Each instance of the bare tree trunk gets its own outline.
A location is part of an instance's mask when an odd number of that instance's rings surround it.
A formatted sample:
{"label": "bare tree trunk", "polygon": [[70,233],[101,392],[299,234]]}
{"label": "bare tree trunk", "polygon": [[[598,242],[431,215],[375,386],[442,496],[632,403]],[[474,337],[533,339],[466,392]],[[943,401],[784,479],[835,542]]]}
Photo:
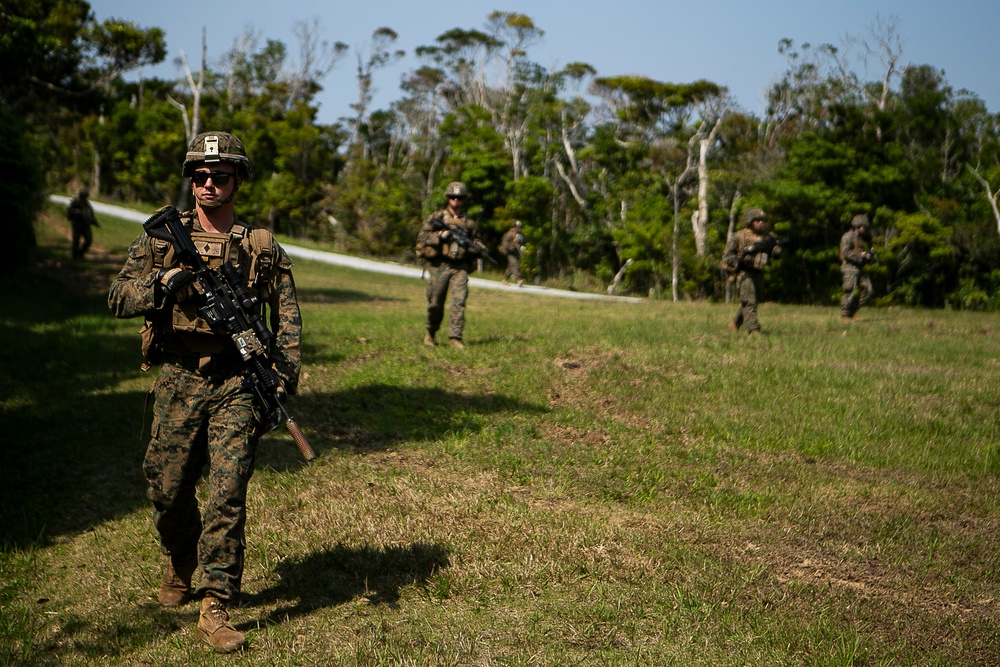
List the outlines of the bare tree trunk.
{"label": "bare tree trunk", "polygon": [[[729,219],[726,240],[728,245],[729,240],[735,232],[735,226],[737,206],[742,194],[737,190],[732,199],[729,211]],[[729,279],[728,272],[723,272],[725,284],[725,302],[730,304],[732,297],[732,293],[733,281]]]}
{"label": "bare tree trunk", "polygon": [[997,224],[998,233],[1000,233],[1000,207],[998,207],[998,199],[1000,199],[1000,188],[993,190],[990,184],[979,172],[979,168],[974,169],[970,166],[966,165],[969,171],[984,188],[985,195]]}
{"label": "bare tree trunk", "polygon": [[708,160],[715,137],[721,125],[724,116],[724,112],[717,119],[711,131],[706,136],[704,132],[705,124],[703,123],[697,134],[699,146],[698,175],[698,197],[699,207],[697,216],[692,216],[692,225],[694,234],[696,253],[699,257],[704,257],[706,250],[707,225],[709,220],[708,199],[709,174],[708,165]]}

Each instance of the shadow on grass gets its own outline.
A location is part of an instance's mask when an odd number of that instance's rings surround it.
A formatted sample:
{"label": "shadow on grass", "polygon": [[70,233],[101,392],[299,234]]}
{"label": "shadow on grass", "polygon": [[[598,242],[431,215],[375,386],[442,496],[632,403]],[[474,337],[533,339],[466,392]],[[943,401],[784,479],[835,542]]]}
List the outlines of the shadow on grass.
{"label": "shadow on grass", "polygon": [[343,604],[359,598],[368,604],[393,604],[398,601],[401,589],[410,585],[425,586],[433,582],[434,576],[439,570],[450,566],[449,555],[446,548],[438,544],[417,543],[407,546],[355,548],[339,545],[279,564],[276,570],[280,579],[278,584],[259,593],[242,595],[244,607],[278,606],[263,619],[247,621],[240,627],[253,628],[259,622],[280,623],[288,619],[307,614],[317,609]]}
{"label": "shadow on grass", "polygon": [[389,297],[352,290],[346,290],[331,288],[309,288],[297,287],[296,292],[299,304],[319,304],[361,302],[402,302],[408,300],[400,297]]}

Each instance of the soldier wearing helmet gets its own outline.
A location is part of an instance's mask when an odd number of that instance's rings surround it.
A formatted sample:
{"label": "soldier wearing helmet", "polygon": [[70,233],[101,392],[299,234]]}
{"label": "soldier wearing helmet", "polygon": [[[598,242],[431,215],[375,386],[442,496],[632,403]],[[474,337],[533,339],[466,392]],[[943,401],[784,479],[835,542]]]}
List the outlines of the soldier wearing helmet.
{"label": "soldier wearing helmet", "polygon": [[522,225],[521,221],[515,221],[511,227],[504,235],[501,240],[499,248],[502,254],[506,255],[508,263],[502,279],[503,284],[508,284],[509,280],[515,281],[518,286],[524,285],[520,273],[520,255],[525,249],[525,238],[522,233]]}
{"label": "soldier wearing helmet", "polygon": [[841,321],[848,322],[853,320],[858,310],[869,302],[873,295],[873,286],[866,267],[874,261],[874,255],[871,251],[870,242],[871,225],[868,216],[864,214],[859,214],[852,217],[850,229],[842,235],[839,248],[842,277],[842,292],[840,310]]}
{"label": "soldier wearing helmet", "polygon": [[[160,605],[170,608],[201,597],[201,610],[197,627],[199,636],[219,652],[242,650],[246,636],[229,622],[228,608],[239,600],[244,567],[247,482],[251,478],[263,416],[242,376],[242,359],[230,336],[216,332],[201,316],[202,292],[191,267],[179,261],[171,244],[143,233],[132,242],[125,265],[110,287],[109,306],[117,318],[144,317],[143,337],[144,369],[160,364],[160,373],[153,386],[153,428],[143,465],[165,562],[158,598]],[[195,209],[179,214],[205,264],[214,269],[231,262],[256,304],[257,314],[274,335],[266,343],[269,358],[282,383],[279,392],[295,393],[299,375],[301,324],[290,260],[269,231],[249,225],[235,216],[234,201],[243,181],[252,175],[249,159],[239,138],[224,132],[204,132],[189,143],[182,174],[190,179]],[[208,464],[206,502],[200,507],[195,493],[204,465]]]}
{"label": "soldier wearing helmet", "polygon": [[450,289],[452,296],[449,320],[448,337],[451,345],[458,348],[464,348],[463,340],[469,273],[482,253],[483,247],[478,238],[477,225],[463,212],[468,191],[463,182],[450,182],[445,189],[446,207],[433,213],[423,223],[417,237],[416,252],[430,267],[430,276],[427,288],[427,314],[424,344],[430,347],[436,346],[435,336],[443,321],[445,300]]}
{"label": "soldier wearing helmet", "polygon": [[77,197],[71,200],[67,208],[66,214],[71,223],[72,239],[72,256],[74,260],[82,259],[92,243],[93,235],[91,227],[99,226],[93,208],[89,202],[89,190],[81,189]]}
{"label": "soldier wearing helmet", "polygon": [[731,236],[727,242],[722,259],[722,265],[736,285],[741,305],[728,326],[731,331],[738,331],[744,324],[749,334],[759,334],[761,326],[757,316],[758,303],[763,295],[763,283],[764,269],[771,257],[779,255],[782,249],[777,239],[766,231],[766,214],[761,208],[750,207],[743,213],[743,227]]}

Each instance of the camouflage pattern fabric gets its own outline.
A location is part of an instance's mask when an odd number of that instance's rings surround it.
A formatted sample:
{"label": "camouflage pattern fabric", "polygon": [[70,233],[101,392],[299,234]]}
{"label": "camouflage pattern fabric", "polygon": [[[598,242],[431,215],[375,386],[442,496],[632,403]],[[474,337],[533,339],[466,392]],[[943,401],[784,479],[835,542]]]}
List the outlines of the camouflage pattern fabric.
{"label": "camouflage pattern fabric", "polygon": [[[247,485],[253,471],[261,417],[250,392],[243,387],[240,361],[231,340],[223,334],[172,331],[177,308],[172,298],[166,298],[153,270],[154,258],[153,240],[143,233],[132,242],[126,263],[111,285],[108,303],[113,314],[120,318],[144,317],[162,331],[163,363],[153,388],[154,412],[151,436],[143,466],[154,511],[154,518],[164,552],[175,557],[187,555],[197,549],[201,573],[200,594],[208,592],[224,601],[236,600],[240,593],[244,559]],[[271,275],[261,278],[262,299],[268,306],[272,333],[270,356],[289,393],[296,391],[300,365],[301,320],[289,260],[278,244]],[[207,496],[203,507],[199,507],[194,489],[207,463]]]}
{"label": "camouflage pattern fabric", "polygon": [[504,280],[508,280],[520,281],[520,245],[518,241],[519,230],[515,227],[513,227],[506,232],[502,238],[500,246],[500,251],[506,255],[508,264],[503,276]]}
{"label": "camouflage pattern fabric", "polygon": [[449,289],[452,295],[448,337],[459,341],[463,337],[469,273],[473,268],[476,256],[456,242],[441,239],[442,230],[434,229],[434,221],[440,219],[449,227],[462,226],[472,241],[478,241],[478,230],[474,222],[466,216],[454,216],[446,209],[434,213],[424,221],[418,234],[417,246],[430,250],[423,255],[427,258],[430,270],[427,291],[427,311],[426,330],[433,337],[440,328],[443,320],[445,303]]}
{"label": "camouflage pattern fabric", "polygon": [[839,250],[842,261],[841,269],[842,273],[842,293],[840,305],[840,317],[853,318],[860,308],[870,302],[873,295],[873,286],[868,273],[865,269],[866,263],[864,253],[870,252],[869,245],[862,235],[857,230],[853,229],[845,233],[841,238]]}
{"label": "camouflage pattern fabric", "polygon": [[93,239],[92,226],[99,226],[92,207],[87,199],[78,197],[73,199],[67,207],[67,218],[71,221],[72,243],[72,258],[81,259],[91,245]]}
{"label": "camouflage pattern fabric", "polygon": [[[758,303],[763,297],[763,270],[769,258],[768,253],[758,253],[744,257],[744,250],[763,241],[769,235],[765,234],[756,234],[751,228],[744,228],[734,233],[728,241],[723,254],[722,265],[731,272],[735,280],[741,305],[731,321],[738,328],[746,324],[748,332],[760,331],[761,326],[757,316]],[[772,252],[776,255],[780,253],[780,246],[775,246]]]}
{"label": "camouflage pattern fabric", "polygon": [[427,289],[427,331],[433,337],[439,329],[443,320],[445,299],[450,288],[452,296],[452,302],[450,307],[448,337],[452,339],[461,340],[463,336],[469,275],[468,270],[443,261],[436,266],[431,267]]}

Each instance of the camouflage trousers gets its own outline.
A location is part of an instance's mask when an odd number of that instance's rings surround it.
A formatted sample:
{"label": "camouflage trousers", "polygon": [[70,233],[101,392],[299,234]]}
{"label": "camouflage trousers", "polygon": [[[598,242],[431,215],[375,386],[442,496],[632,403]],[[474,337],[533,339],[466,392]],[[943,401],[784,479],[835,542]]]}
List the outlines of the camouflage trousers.
{"label": "camouflage trousers", "polygon": [[506,255],[508,264],[506,269],[503,275],[503,279],[506,280],[520,281],[521,278],[520,273],[520,259],[518,254],[511,253]]}
{"label": "camouflage trousers", "polygon": [[438,266],[431,268],[426,292],[427,298],[427,316],[426,329],[433,337],[439,329],[443,320],[445,299],[450,288],[452,295],[448,334],[449,338],[462,340],[465,318],[465,308],[468,292],[469,273],[467,266],[458,266],[443,262]]}
{"label": "camouflage trousers", "polygon": [[737,328],[745,325],[748,332],[760,331],[761,327],[757,315],[758,301],[763,295],[763,273],[759,271],[742,271],[737,278],[737,289],[740,302],[740,306],[732,320]]}
{"label": "camouflage trousers", "polygon": [[[153,388],[154,396],[152,435],[142,467],[148,483],[147,495],[154,505],[154,519],[164,553],[178,555],[197,553],[201,574],[197,595],[201,596],[208,592],[222,600],[237,601],[240,594],[244,564],[247,485],[253,472],[260,419],[251,394],[243,389],[240,375],[220,377],[205,376],[170,363],[164,363]],[[207,463],[207,491],[203,508],[199,508],[195,488]]]}
{"label": "camouflage trousers", "polygon": [[86,223],[77,223],[75,222],[71,224],[72,230],[72,257],[75,259],[81,259],[92,244],[93,236],[91,225]]}
{"label": "camouflage trousers", "polygon": [[840,312],[841,317],[853,317],[859,309],[870,301],[873,295],[873,286],[868,273],[852,265],[842,267],[843,279]]}

